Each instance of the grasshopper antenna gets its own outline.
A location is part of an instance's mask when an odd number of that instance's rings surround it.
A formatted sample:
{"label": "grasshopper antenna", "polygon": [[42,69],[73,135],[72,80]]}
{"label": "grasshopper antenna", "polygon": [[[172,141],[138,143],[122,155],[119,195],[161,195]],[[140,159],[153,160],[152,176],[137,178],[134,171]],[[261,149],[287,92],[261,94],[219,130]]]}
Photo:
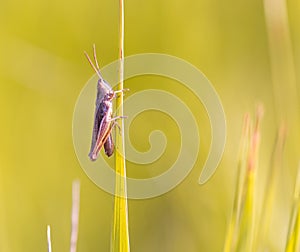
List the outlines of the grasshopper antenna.
{"label": "grasshopper antenna", "polygon": [[96,47],[94,43],[93,46],[93,52],[94,60],[96,64],[96,67],[99,73],[100,73],[100,70],[99,65],[97,59],[96,51]]}
{"label": "grasshopper antenna", "polygon": [[98,76],[100,80],[103,80],[102,75],[101,77],[99,66],[96,58],[96,54],[95,45],[93,45],[94,49],[94,57],[96,65],[97,66],[95,66],[87,53],[88,52],[84,52],[85,55],[88,61]]}

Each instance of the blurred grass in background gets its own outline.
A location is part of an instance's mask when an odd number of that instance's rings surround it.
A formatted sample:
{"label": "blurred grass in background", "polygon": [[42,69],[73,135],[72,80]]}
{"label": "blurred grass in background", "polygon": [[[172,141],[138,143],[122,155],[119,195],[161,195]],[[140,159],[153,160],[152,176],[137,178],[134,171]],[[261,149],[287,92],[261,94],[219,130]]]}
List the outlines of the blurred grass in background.
{"label": "blurred grass in background", "polygon": [[[81,206],[78,247],[78,251],[109,251],[110,243],[113,198],[94,185],[86,176],[77,161],[73,148],[71,131],[73,108],[80,91],[92,73],[82,53],[96,43],[101,67],[118,58],[118,1],[55,1],[47,2],[34,0],[24,1],[0,1],[0,107],[1,111],[0,180],[0,251],[46,251],[46,224],[51,225],[53,251],[67,251],[69,247],[71,202],[71,185],[74,178],[81,179]],[[298,117],[300,112],[288,87],[283,82],[279,92],[274,92],[271,54],[263,1],[244,2],[207,0],[169,1],[125,1],[125,55],[153,52],[171,54],[189,61],[202,71],[210,80],[220,95],[227,118],[228,131],[226,148],[222,162],[213,178],[203,186],[196,184],[208,151],[210,140],[210,126],[204,108],[189,91],[165,78],[150,76],[134,78],[124,83],[133,93],[148,88],[158,88],[170,91],[186,102],[200,122],[201,152],[195,167],[185,181],[168,194],[152,199],[140,201],[129,201],[129,226],[131,251],[221,251],[224,246],[226,233],[233,203],[240,140],[244,113],[253,109],[259,100],[265,105],[265,115],[261,129],[262,134],[256,192],[258,208],[262,205],[262,195],[281,115],[286,120]],[[272,251],[284,251],[294,191],[294,187],[299,156],[299,122],[295,118],[292,130],[288,131],[279,188],[275,196],[271,222],[272,228],[268,236],[268,244]],[[138,149],[146,150],[149,146],[147,133],[152,129],[166,131],[169,143],[164,157],[158,165],[143,167],[145,174],[135,164],[127,164],[128,176],[140,177],[157,174],[174,161],[179,148],[178,137],[178,129],[169,117],[161,113],[150,111],[135,120],[130,134]],[[299,90],[300,68],[300,1],[290,0],[287,6],[290,33],[291,51]],[[295,105],[293,109],[286,107],[279,114],[281,98]]]}

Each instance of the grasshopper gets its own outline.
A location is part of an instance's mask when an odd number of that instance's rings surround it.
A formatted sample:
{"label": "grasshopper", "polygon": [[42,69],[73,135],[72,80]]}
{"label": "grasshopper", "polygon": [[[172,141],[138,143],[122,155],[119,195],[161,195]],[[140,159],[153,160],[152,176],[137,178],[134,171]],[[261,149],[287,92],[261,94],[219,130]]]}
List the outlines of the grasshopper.
{"label": "grasshopper", "polygon": [[87,59],[99,78],[97,84],[97,94],[95,107],[94,122],[92,137],[92,141],[90,151],[88,155],[91,161],[95,161],[98,157],[100,151],[102,147],[104,147],[105,153],[109,157],[113,154],[114,150],[114,145],[112,137],[112,130],[114,126],[118,126],[116,120],[122,118],[126,118],[123,116],[112,117],[113,113],[113,106],[112,101],[116,96],[116,94],[121,93],[129,89],[125,89],[116,91],[112,90],[111,86],[104,80],[101,74],[97,59],[95,45],[93,45],[93,54],[95,65],[93,63],[88,54],[85,51],[84,53]]}

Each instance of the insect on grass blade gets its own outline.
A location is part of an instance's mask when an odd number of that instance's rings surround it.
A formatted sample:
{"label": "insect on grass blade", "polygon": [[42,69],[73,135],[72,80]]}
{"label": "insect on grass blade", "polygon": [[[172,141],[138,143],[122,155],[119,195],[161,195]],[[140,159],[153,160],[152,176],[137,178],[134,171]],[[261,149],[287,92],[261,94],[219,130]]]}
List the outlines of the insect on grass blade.
{"label": "insect on grass blade", "polygon": [[116,94],[127,90],[122,90],[114,91],[108,83],[102,77],[97,59],[95,45],[93,45],[93,54],[95,65],[92,61],[87,53],[85,51],[85,56],[96,73],[98,77],[97,88],[97,94],[95,106],[94,121],[92,136],[92,141],[89,156],[92,161],[98,160],[97,159],[100,151],[103,146],[106,153],[109,158],[114,152],[114,145],[111,132],[114,126],[116,125],[115,120],[121,117],[112,118],[113,110],[113,106],[112,101],[116,96]]}

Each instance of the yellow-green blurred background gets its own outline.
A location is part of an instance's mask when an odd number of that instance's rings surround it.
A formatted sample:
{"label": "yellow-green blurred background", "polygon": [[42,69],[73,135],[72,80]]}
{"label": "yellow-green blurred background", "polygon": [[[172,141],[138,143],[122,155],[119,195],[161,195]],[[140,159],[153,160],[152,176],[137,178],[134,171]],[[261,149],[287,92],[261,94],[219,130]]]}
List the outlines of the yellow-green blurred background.
{"label": "yellow-green blurred background", "polygon": [[[189,103],[196,115],[204,120],[200,131],[201,143],[201,153],[195,167],[186,180],[172,191],[154,199],[129,201],[129,227],[131,248],[133,252],[168,251],[172,252],[191,251],[213,252],[222,250],[229,217],[232,209],[238,150],[244,112],[253,112],[257,102],[262,102],[266,110],[262,128],[262,142],[257,190],[258,202],[262,193],[265,176],[264,171],[269,163],[277,129],[282,117],[290,125],[280,184],[274,209],[275,215],[272,225],[277,232],[270,234],[270,251],[283,251],[290,211],[290,204],[299,156],[299,110],[296,84],[299,89],[300,67],[300,1],[292,0],[287,3],[287,17],[281,14],[286,12],[281,5],[285,1],[187,0],[153,0],[149,1],[125,0],[125,55],[153,52],[170,54],[185,59],[201,70],[210,80],[219,94],[226,114],[228,130],[226,148],[222,162],[213,178],[203,186],[198,185],[197,181],[207,155],[210,141],[210,126],[204,108],[186,91],[179,89],[171,91]],[[118,1],[107,0],[93,1],[44,1],[38,0],[16,1],[1,0],[0,5],[0,142],[0,251],[46,251],[46,225],[51,224],[54,251],[68,251],[70,235],[71,193],[72,180],[79,178],[81,182],[81,204],[78,251],[109,251],[112,221],[113,197],[101,190],[89,180],[79,165],[72,145],[72,116],[77,96],[93,72],[83,55],[84,50],[91,52],[92,44],[96,43],[101,67],[118,58]],[[167,137],[178,137],[178,132],[170,119],[161,113],[153,117],[150,112],[137,119],[131,132],[135,144],[142,150],[149,147],[147,132],[155,127],[175,134]],[[145,88],[167,88],[167,79],[146,76],[130,80],[126,84],[132,93]],[[179,150],[169,145],[167,164]],[[143,176],[136,166],[129,164],[128,171]],[[272,25],[268,25],[266,13],[268,13]]]}

